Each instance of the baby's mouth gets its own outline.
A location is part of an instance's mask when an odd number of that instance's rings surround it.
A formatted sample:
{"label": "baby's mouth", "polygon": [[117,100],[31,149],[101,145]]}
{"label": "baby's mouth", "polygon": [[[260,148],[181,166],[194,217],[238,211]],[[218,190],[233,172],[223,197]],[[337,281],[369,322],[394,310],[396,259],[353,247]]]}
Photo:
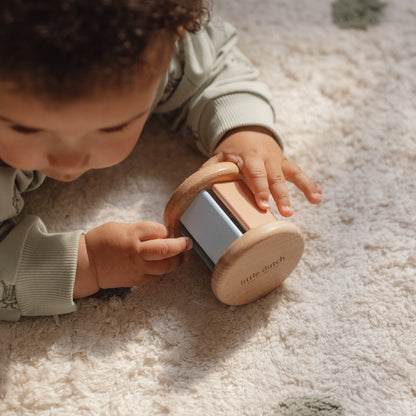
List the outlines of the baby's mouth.
{"label": "baby's mouth", "polygon": [[85,173],[85,171],[77,172],[66,173],[64,172],[60,172],[44,171],[43,173],[48,177],[55,180],[62,182],[71,182],[77,179]]}

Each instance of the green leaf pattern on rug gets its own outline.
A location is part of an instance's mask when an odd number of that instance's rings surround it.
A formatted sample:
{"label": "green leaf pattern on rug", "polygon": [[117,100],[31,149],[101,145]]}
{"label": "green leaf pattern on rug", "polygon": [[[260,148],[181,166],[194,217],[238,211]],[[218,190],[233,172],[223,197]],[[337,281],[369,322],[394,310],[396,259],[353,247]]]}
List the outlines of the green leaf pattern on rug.
{"label": "green leaf pattern on rug", "polygon": [[367,29],[368,26],[378,24],[383,10],[386,5],[378,0],[337,0],[332,3],[332,15],[334,23],[339,27],[345,29],[351,28],[358,29]]}
{"label": "green leaf pattern on rug", "polygon": [[274,416],[344,416],[344,411],[342,406],[333,399],[329,397],[321,397],[311,396],[309,397],[304,397],[296,399],[291,399],[280,404],[273,415]]}

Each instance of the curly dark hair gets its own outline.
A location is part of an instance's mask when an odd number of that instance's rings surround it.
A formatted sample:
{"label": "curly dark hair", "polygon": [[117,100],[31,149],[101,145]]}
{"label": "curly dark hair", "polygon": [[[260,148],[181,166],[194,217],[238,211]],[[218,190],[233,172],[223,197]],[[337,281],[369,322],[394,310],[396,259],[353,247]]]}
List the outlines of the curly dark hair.
{"label": "curly dark hair", "polygon": [[0,80],[13,82],[21,92],[41,95],[58,100],[75,98],[90,92],[94,86],[122,86],[127,84],[131,78],[150,39],[157,34],[163,33],[172,50],[176,33],[182,31],[197,32],[209,17],[209,10],[204,0],[0,0]]}

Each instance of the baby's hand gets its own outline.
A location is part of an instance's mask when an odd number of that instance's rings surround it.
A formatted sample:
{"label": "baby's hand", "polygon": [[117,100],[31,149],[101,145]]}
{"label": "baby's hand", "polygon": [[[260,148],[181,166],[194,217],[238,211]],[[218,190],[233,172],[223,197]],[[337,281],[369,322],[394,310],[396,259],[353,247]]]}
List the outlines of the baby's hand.
{"label": "baby's hand", "polygon": [[254,127],[246,129],[238,129],[227,135],[217,147],[212,157],[203,166],[225,161],[230,161],[236,163],[252,188],[258,205],[262,209],[268,209],[269,192],[271,192],[281,215],[287,217],[291,216],[294,212],[290,202],[286,180],[295,184],[305,195],[309,202],[316,204],[322,201],[322,190],[304,173],[300,167],[286,158],[276,141],[263,129]]}
{"label": "baby's hand", "polygon": [[74,298],[78,298],[88,296],[96,292],[100,289],[122,287],[131,287],[145,283],[154,278],[173,271],[181,262],[181,253],[192,248],[192,242],[188,237],[168,238],[168,231],[164,225],[154,222],[144,222],[129,224],[111,222],[98,227],[88,232],[80,241],[77,272],[74,290]]}

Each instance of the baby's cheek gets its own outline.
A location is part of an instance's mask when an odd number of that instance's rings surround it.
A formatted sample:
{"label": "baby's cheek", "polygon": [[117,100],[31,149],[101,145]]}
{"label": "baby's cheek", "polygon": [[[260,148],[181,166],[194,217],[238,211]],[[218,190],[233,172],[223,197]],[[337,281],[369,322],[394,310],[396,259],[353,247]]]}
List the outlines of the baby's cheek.
{"label": "baby's cheek", "polygon": [[36,169],[36,162],[38,158],[37,152],[33,152],[29,149],[25,148],[20,148],[19,146],[15,146],[5,145],[0,143],[0,160],[1,160],[8,165],[19,169],[26,170],[32,170]]}
{"label": "baby's cheek", "polygon": [[127,136],[124,136],[116,140],[104,149],[101,149],[101,152],[95,152],[96,156],[96,161],[101,167],[110,166],[117,164],[121,162],[128,157],[136,145],[140,135],[141,131],[137,134],[131,134]]}

